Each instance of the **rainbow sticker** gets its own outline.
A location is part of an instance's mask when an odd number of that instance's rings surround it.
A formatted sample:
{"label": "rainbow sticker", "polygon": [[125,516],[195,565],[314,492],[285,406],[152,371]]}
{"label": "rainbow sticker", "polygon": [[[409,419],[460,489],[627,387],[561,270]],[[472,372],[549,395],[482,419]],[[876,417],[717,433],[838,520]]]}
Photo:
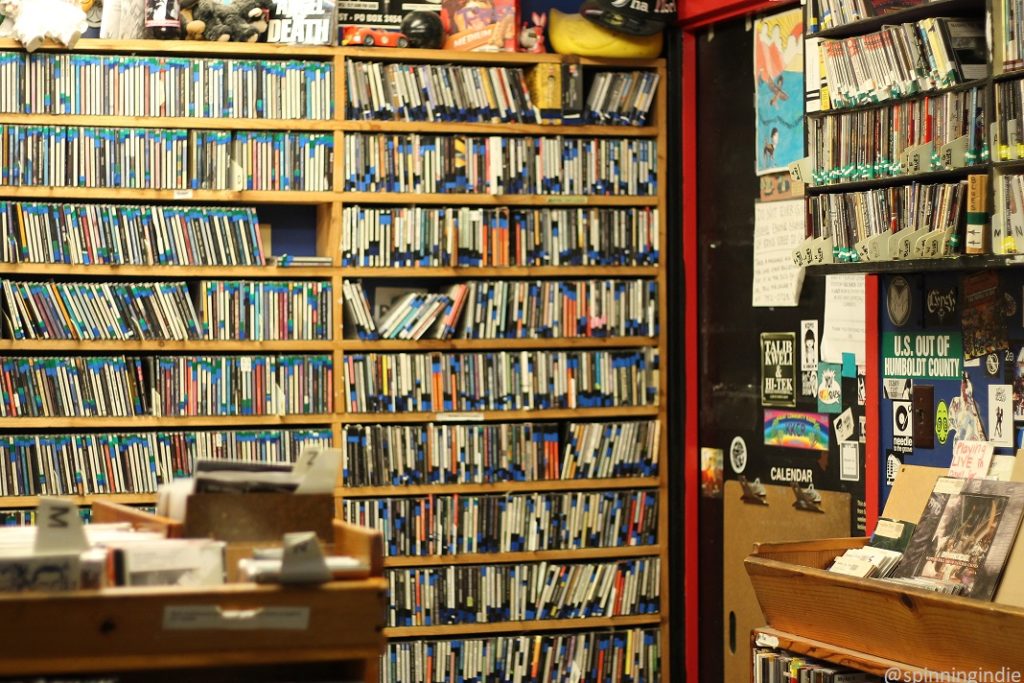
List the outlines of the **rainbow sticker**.
{"label": "rainbow sticker", "polygon": [[764,441],[765,445],[823,451],[828,451],[829,435],[829,423],[828,416],[823,414],[789,410],[768,409],[764,410]]}

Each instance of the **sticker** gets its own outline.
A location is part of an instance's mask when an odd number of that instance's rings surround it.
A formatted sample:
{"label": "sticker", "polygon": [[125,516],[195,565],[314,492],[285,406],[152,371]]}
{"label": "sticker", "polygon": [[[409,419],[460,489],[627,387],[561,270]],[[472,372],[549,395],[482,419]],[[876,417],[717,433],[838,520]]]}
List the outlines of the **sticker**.
{"label": "sticker", "polygon": [[1014,419],[1024,420],[1024,345],[1022,345],[1016,356],[1013,366],[1013,379],[1012,379],[1014,410]]}
{"label": "sticker", "polygon": [[913,452],[912,401],[892,401],[893,419],[893,450],[898,453],[907,454]]}
{"label": "sticker", "polygon": [[997,271],[990,270],[963,277],[963,307],[961,313],[961,324],[963,336],[963,351],[965,359],[982,357],[997,350],[1007,348],[1007,327],[1002,305],[1003,299],[999,291],[999,275]]}
{"label": "sticker", "polygon": [[802,371],[801,397],[807,397],[812,398],[815,396],[817,385],[817,367],[814,370]]}
{"label": "sticker", "polygon": [[812,450],[827,451],[829,439],[828,415],[800,411],[767,409],[764,412],[764,445]]}
{"label": "sticker", "polygon": [[715,498],[722,498],[723,488],[723,472],[724,454],[722,449],[701,447],[701,492],[704,497]]}
{"label": "sticker", "polygon": [[954,286],[948,289],[942,288],[932,288],[928,290],[925,299],[925,321],[927,327],[936,327],[948,324],[956,319],[955,315],[958,310],[958,288]]}
{"label": "sticker", "polygon": [[933,493],[959,495],[966,483],[966,480],[950,477],[940,477],[937,481],[933,489]]}
{"label": "sticker", "polygon": [[795,407],[796,397],[795,372],[795,333],[788,332],[784,333],[761,333],[762,391],[761,401],[763,406],[774,406]]}
{"label": "sticker", "polygon": [[435,414],[435,420],[443,422],[456,421],[483,421],[485,417],[483,413],[479,412],[444,412]]}
{"label": "sticker", "polygon": [[1013,443],[1012,425],[1013,405],[1013,397],[1011,385],[1000,384],[988,386],[988,407],[990,431],[989,441],[997,446],[1012,447]]}
{"label": "sticker", "polygon": [[193,194],[192,190],[186,189],[180,189],[178,190],[174,190],[172,195],[174,200],[184,200],[193,198]]}
{"label": "sticker", "polygon": [[863,406],[866,402],[866,380],[864,368],[858,368],[857,381],[857,406]]}
{"label": "sticker", "polygon": [[854,422],[851,408],[848,408],[835,419],[833,423],[837,442],[841,444],[850,440],[854,432]]}
{"label": "sticker", "polygon": [[1000,365],[999,362],[999,355],[996,353],[990,353],[985,358],[985,370],[989,376],[994,376],[998,373]]}
{"label": "sticker", "polygon": [[744,439],[737,435],[732,441],[730,447],[730,464],[734,473],[741,474],[745,469],[747,462],[747,448]]}
{"label": "sticker", "polygon": [[906,324],[910,316],[911,304],[911,290],[908,282],[903,276],[895,276],[890,280],[886,297],[887,312],[891,323],[898,328]]}
{"label": "sticker", "polygon": [[861,415],[858,416],[859,424],[859,436],[858,441],[862,444],[866,444],[866,416]]}
{"label": "sticker", "polygon": [[959,333],[918,334],[914,333],[903,334],[887,332],[882,334],[883,376],[890,377],[940,379],[959,379],[963,359],[962,338]]}
{"label": "sticker", "polygon": [[948,410],[945,402],[940,400],[936,408],[935,425],[936,435],[940,444],[945,445],[948,436],[949,428]]}
{"label": "sticker", "polygon": [[965,359],[964,358],[963,365],[964,368],[977,368],[981,367],[981,361],[980,356],[979,358]]}
{"label": "sticker", "polygon": [[910,400],[912,395],[912,388],[913,384],[911,380],[907,378],[883,378],[882,382],[883,388],[883,395],[885,399],[894,400]]}
{"label": "sticker", "polygon": [[804,320],[800,323],[801,355],[801,370],[816,372],[818,367],[819,358],[818,347],[818,320]]}
{"label": "sticker", "polygon": [[893,451],[887,451],[886,464],[886,484],[891,487],[896,479],[899,473],[902,464]]}
{"label": "sticker", "polygon": [[841,409],[842,395],[840,375],[841,375],[841,368],[839,364],[821,362],[819,366],[819,384],[817,390],[818,412],[839,413]]}
{"label": "sticker", "polygon": [[948,402],[949,429],[955,433],[954,443],[961,440],[983,441],[987,439],[984,425],[978,405],[974,398],[974,390],[969,375],[963,374],[960,385],[960,393]]}
{"label": "sticker", "polygon": [[905,526],[904,522],[888,519],[879,519],[876,525],[874,535],[892,539],[898,539],[902,538]]}
{"label": "sticker", "polygon": [[847,352],[842,352],[842,377],[847,378],[854,378],[857,373],[856,361],[855,354]]}
{"label": "sticker", "polygon": [[859,445],[855,442],[845,442],[840,444],[840,480],[845,481],[860,481],[859,449]]}

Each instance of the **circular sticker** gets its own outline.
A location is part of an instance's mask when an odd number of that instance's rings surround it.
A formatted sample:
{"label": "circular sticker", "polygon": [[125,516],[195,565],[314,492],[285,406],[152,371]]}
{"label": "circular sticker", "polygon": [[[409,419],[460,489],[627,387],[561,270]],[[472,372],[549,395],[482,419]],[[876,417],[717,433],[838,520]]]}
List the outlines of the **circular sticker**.
{"label": "circular sticker", "polygon": [[737,435],[732,441],[730,447],[730,463],[734,473],[741,474],[745,469],[747,462],[747,448],[744,439]]}
{"label": "circular sticker", "polygon": [[896,404],[894,408],[894,413],[895,429],[898,434],[903,434],[909,431],[910,427],[910,410],[909,403],[905,405],[900,404]]}
{"label": "circular sticker", "polygon": [[890,281],[886,297],[887,310],[889,318],[893,325],[900,327],[906,324],[909,318],[911,306],[911,292],[909,282],[902,276],[896,276]]}
{"label": "circular sticker", "polygon": [[993,376],[996,375],[999,369],[999,361],[998,354],[994,353],[991,353],[986,356],[985,363],[986,370],[988,374]]}
{"label": "circular sticker", "polygon": [[935,425],[936,435],[940,444],[945,444],[948,436],[949,428],[948,411],[946,403],[940,400],[936,408]]}
{"label": "circular sticker", "polygon": [[1004,313],[1006,317],[1012,317],[1016,314],[1017,306],[1014,296],[1008,292],[1004,292]]}

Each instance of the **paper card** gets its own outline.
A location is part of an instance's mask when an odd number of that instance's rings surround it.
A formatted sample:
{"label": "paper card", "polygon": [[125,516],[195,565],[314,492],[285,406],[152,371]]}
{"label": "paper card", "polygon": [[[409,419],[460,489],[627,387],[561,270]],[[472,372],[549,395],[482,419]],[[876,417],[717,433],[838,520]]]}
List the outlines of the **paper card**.
{"label": "paper card", "polygon": [[824,320],[820,344],[820,353],[822,361],[841,364],[843,352],[854,353],[856,365],[865,364],[865,279],[863,274],[826,275],[826,294]]}
{"label": "paper card", "polygon": [[1005,447],[1013,447],[1013,393],[1011,385],[998,384],[1000,385],[989,385],[988,389],[989,437],[990,442],[996,446]]}
{"label": "paper card", "polygon": [[852,378],[856,377],[857,367],[854,354],[847,352],[842,352],[842,377],[847,378]]}
{"label": "paper card", "polygon": [[701,490],[702,496],[712,498],[721,498],[723,491],[723,476],[724,454],[722,449],[701,447]]}
{"label": "paper card", "polygon": [[908,378],[883,378],[882,382],[883,390],[883,398],[890,400],[911,400],[913,382]]}
{"label": "paper card", "polygon": [[988,473],[993,455],[993,444],[986,441],[974,441],[962,440],[954,443],[952,460],[947,476],[962,479],[985,478]]}
{"label": "paper card", "polygon": [[801,397],[815,397],[817,386],[817,367],[813,370],[806,370],[801,372]]}
{"label": "paper card", "polygon": [[851,408],[846,408],[833,422],[837,442],[841,444],[850,440],[854,433],[854,422]]}
{"label": "paper card", "polygon": [[840,413],[842,404],[841,373],[840,364],[827,363],[823,362],[819,364],[817,398],[819,412],[830,413]]}
{"label": "paper card", "polygon": [[840,480],[845,481],[860,481],[860,469],[859,444],[855,442],[847,442],[840,443]]}
{"label": "paper card", "polygon": [[818,345],[818,321],[816,320],[802,320],[800,324],[801,364],[801,370],[806,371],[817,371],[819,362]]}
{"label": "paper card", "polygon": [[800,199],[774,202],[760,202],[755,204],[752,299],[752,307],[798,306],[805,270],[794,263],[792,251],[804,241],[804,201]]}
{"label": "paper card", "polygon": [[899,454],[910,454],[913,449],[912,401],[892,401],[892,417],[893,451]]}

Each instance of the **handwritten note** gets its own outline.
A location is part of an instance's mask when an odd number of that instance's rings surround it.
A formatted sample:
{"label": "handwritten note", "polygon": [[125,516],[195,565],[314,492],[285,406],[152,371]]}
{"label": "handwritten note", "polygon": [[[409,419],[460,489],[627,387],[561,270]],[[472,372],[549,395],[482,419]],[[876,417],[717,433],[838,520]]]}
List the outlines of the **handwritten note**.
{"label": "handwritten note", "polygon": [[856,365],[865,365],[865,276],[861,274],[826,275],[826,295],[822,336],[820,344],[821,360],[833,363],[842,363],[844,352],[854,354]]}
{"label": "handwritten note", "polygon": [[803,199],[755,204],[753,288],[752,307],[790,307],[798,305],[804,276],[803,268],[796,267],[792,261],[792,252],[804,239]]}

